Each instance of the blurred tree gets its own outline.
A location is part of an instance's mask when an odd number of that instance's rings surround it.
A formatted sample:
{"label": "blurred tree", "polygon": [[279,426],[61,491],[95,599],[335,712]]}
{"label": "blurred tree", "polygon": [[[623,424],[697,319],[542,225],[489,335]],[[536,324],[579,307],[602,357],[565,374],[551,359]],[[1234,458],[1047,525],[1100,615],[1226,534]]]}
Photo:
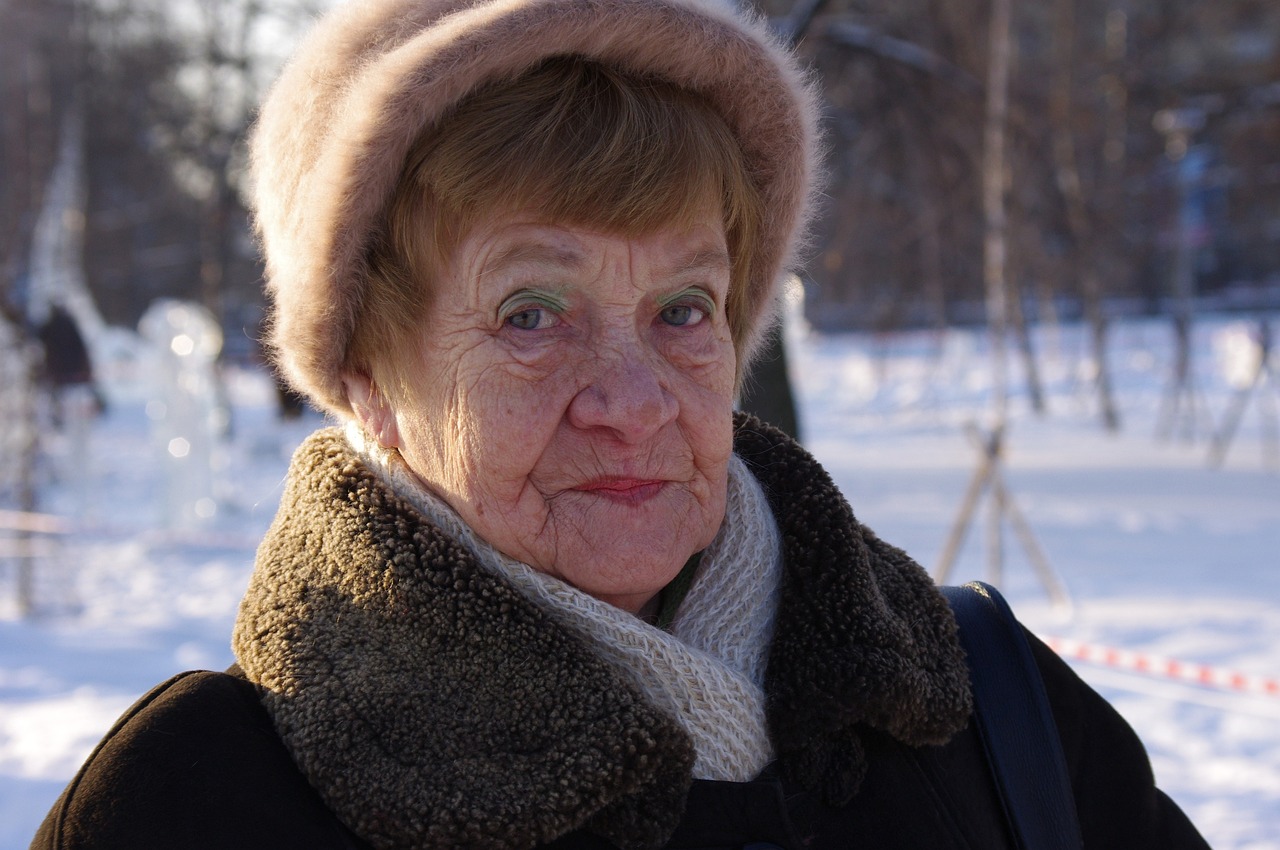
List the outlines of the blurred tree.
{"label": "blurred tree", "polygon": [[136,0],[122,0],[112,5],[94,5],[86,10],[84,50],[89,71],[84,80],[86,167],[87,171],[86,250],[88,283],[107,322],[134,327],[150,302],[161,297],[192,298],[198,296],[200,210],[179,163],[174,162],[168,141],[175,129],[190,121],[196,105],[174,86],[184,62],[184,50],[159,8]]}
{"label": "blurred tree", "polygon": [[[777,427],[796,440],[801,440],[798,407],[790,376],[783,328],[779,326],[766,341],[763,353],[757,360],[747,384],[743,389],[739,405],[744,410]],[[827,4],[829,0],[795,0],[784,16],[773,21],[774,29],[793,47],[802,39],[815,18]]]}
{"label": "blurred tree", "polygon": [[[78,71],[73,45],[75,38],[75,7],[64,0],[0,0],[0,157],[0,378],[0,504],[29,512],[37,507],[35,458],[36,422],[36,373],[39,367],[38,348],[26,309],[26,292],[36,220],[54,164],[61,106],[72,98]],[[20,600],[30,596],[20,587],[29,575],[30,561],[20,559],[17,572]]]}
{"label": "blurred tree", "polygon": [[85,110],[85,154],[87,175],[86,246],[89,286],[109,322],[132,326],[153,299],[164,296],[199,299],[231,324],[243,320],[256,324],[261,274],[240,192],[243,175],[243,138],[261,93],[287,52],[324,0],[206,0],[176,3],[163,0],[0,0],[5,26],[0,29],[0,161],[6,179],[0,181],[0,269],[6,298],[17,304],[30,246],[31,226],[57,145],[58,122],[74,100]]}
{"label": "blurred tree", "polygon": [[[78,69],[74,59],[75,8],[64,0],[0,0],[0,147],[0,506],[30,514],[38,507],[36,473],[37,407],[36,398],[40,351],[26,311],[26,289],[36,222],[56,158],[56,132],[61,119],[60,107],[72,97]],[[12,572],[19,612],[27,614],[32,606],[33,553],[28,550],[29,532],[18,523],[13,529],[15,568]]]}
{"label": "blurred tree", "polygon": [[[98,0],[89,15],[88,44],[94,71],[87,83],[97,131],[90,141],[90,238],[94,255],[110,259],[91,274],[91,285],[107,303],[102,307],[113,320],[133,324],[153,299],[162,295],[200,300],[224,325],[255,324],[261,299],[259,262],[253,245],[241,192],[244,175],[243,139],[263,91],[290,46],[316,12],[321,0],[213,0],[176,4],[162,0]],[[243,341],[257,333],[254,326],[228,338]]]}
{"label": "blurred tree", "polygon": [[0,295],[20,315],[25,307],[23,291],[35,222],[56,154],[56,137],[64,106],[72,99],[79,74],[76,49],[75,4],[69,0],[0,0],[0,146]]}
{"label": "blurred tree", "polygon": [[248,348],[257,334],[261,273],[239,192],[243,171],[241,141],[262,90],[322,0],[0,0],[0,361],[4,365],[0,401],[0,502],[26,510],[35,508],[36,370],[39,365],[29,293],[36,223],[48,195],[57,152],[70,141],[63,128],[74,125],[83,128],[85,278],[101,313],[110,323],[133,326],[151,301],[161,297],[198,298],[222,313],[225,323],[244,322],[244,333],[228,335]]}
{"label": "blurred tree", "polygon": [[[1280,127],[1280,5],[1257,0],[1205,4],[1182,0],[1057,0],[1047,4],[1018,4],[1012,11],[1006,179],[1009,189],[1007,246],[1010,319],[1027,363],[1032,363],[1018,317],[1025,302],[1027,319],[1051,320],[1060,312],[1083,315],[1092,325],[1092,340],[1079,371],[1094,383],[1101,418],[1109,429],[1119,422],[1106,362],[1106,314],[1124,299],[1158,309],[1166,305],[1176,252],[1172,250],[1177,208],[1163,137],[1152,121],[1162,109],[1197,107],[1207,118],[1193,142],[1207,145],[1216,155],[1201,192],[1208,200],[1208,232],[1196,248],[1194,275],[1201,294],[1251,281],[1264,284],[1280,250],[1280,149],[1275,135]],[[881,329],[978,320],[983,299],[981,188],[982,127],[991,4],[938,0],[830,0],[814,20],[803,46],[822,76],[829,104],[831,143],[829,213],[820,230],[808,311],[816,327]],[[784,15],[789,0],[762,0],[767,11]]]}
{"label": "blurred tree", "polygon": [[[249,221],[243,198],[246,163],[245,138],[259,101],[296,40],[328,1],[316,0],[203,0],[192,6],[194,14],[181,18],[186,24],[184,42],[187,46],[180,84],[181,93],[196,105],[170,138],[172,159],[180,164],[200,208],[199,251],[201,301],[225,327],[258,315],[253,306],[261,304],[261,272],[249,232]],[[252,336],[256,328],[242,328]]]}
{"label": "blurred tree", "polygon": [[[1094,366],[1092,376],[1098,396],[1099,410],[1105,429],[1111,431],[1119,430],[1119,415],[1112,391],[1107,351],[1108,318],[1102,303],[1104,289],[1092,247],[1098,242],[1096,217],[1091,215],[1081,179],[1076,140],[1076,17],[1079,0],[1055,0],[1053,31],[1053,77],[1049,108],[1055,181],[1064,203],[1065,220],[1070,237],[1070,254],[1066,261],[1068,274],[1079,280],[1084,315],[1091,328],[1091,355]],[[1104,158],[1112,165],[1106,169],[1112,178],[1118,174],[1124,151],[1123,133],[1118,138],[1116,113],[1124,104],[1123,85],[1115,74],[1104,76],[1108,93],[1103,119],[1103,138]],[[1106,35],[1105,62],[1108,67],[1124,56],[1123,17],[1113,11],[1109,14]]]}
{"label": "blurred tree", "polygon": [[984,110],[981,178],[983,225],[983,275],[987,322],[991,329],[995,427],[997,436],[1006,424],[1007,389],[1005,346],[1006,329],[1010,315],[1008,304],[1008,193],[1009,181],[1006,159],[1008,145],[1009,87],[1013,51],[1012,26],[1012,0],[992,0],[989,22],[987,73]]}

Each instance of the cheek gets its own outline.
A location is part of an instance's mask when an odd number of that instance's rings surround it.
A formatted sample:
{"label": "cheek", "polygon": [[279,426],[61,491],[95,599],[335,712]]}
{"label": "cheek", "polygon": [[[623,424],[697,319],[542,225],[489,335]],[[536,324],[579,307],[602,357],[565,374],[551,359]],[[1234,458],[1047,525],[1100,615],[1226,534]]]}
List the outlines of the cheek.
{"label": "cheek", "polygon": [[696,425],[699,431],[706,432],[704,438],[712,454],[726,459],[731,450],[732,434],[732,417],[736,379],[736,359],[732,343],[716,341],[698,350],[702,359],[689,358],[673,361],[678,380],[682,417],[687,426]]}
{"label": "cheek", "polygon": [[469,480],[467,490],[497,493],[522,486],[525,477],[535,465],[553,436],[563,416],[572,387],[571,376],[541,371],[535,378],[521,368],[485,363],[466,368],[459,376],[452,412],[456,471]]}
{"label": "cheek", "polygon": [[685,370],[702,371],[716,371],[726,368],[733,373],[736,361],[736,350],[727,326],[723,321],[709,318],[696,328],[672,327],[657,325],[653,332],[654,345],[671,364]]}
{"label": "cheek", "polygon": [[723,509],[723,497],[727,476],[727,466],[733,450],[732,405],[724,404],[708,410],[706,416],[694,426],[687,427],[685,433],[690,442],[694,457],[694,463],[708,482],[710,499],[714,502],[717,498],[719,507]]}

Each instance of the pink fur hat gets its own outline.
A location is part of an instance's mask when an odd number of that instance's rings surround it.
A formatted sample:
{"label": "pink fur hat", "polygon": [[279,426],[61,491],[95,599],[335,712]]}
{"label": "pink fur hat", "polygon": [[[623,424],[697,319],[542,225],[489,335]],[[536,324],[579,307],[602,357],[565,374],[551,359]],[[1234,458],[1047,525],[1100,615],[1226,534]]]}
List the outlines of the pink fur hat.
{"label": "pink fur hat", "polygon": [[411,145],[453,105],[485,83],[514,77],[552,55],[575,54],[634,73],[657,76],[702,94],[734,131],[763,197],[766,217],[752,267],[756,312],[749,339],[738,341],[749,362],[769,329],[787,269],[795,256],[810,208],[818,156],[816,93],[808,78],[763,20],[743,15],[718,0],[354,0],[326,16],[308,36],[267,97],[251,139],[253,204],[267,265],[267,289],[274,303],[270,341],[283,376],[322,408],[345,419],[351,414],[340,374],[362,299],[370,238],[378,229]]}

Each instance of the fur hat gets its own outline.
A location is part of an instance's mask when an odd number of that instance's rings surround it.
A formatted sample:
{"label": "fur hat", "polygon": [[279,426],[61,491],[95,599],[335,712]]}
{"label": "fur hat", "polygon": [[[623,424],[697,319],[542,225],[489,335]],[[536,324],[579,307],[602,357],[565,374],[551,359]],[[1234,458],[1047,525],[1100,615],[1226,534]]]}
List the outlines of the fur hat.
{"label": "fur hat", "polygon": [[275,305],[270,340],[282,375],[321,407],[346,419],[351,413],[340,376],[362,298],[371,237],[377,232],[411,146],[455,104],[486,82],[512,78],[552,55],[576,54],[633,73],[659,77],[702,95],[722,116],[739,141],[766,210],[751,279],[756,315],[748,339],[738,341],[749,362],[773,319],[786,268],[793,260],[810,208],[818,150],[816,95],[805,74],[760,18],[749,17],[716,0],[354,0],[326,16],[308,36],[267,97],[251,139],[253,206],[267,264],[267,289]]}

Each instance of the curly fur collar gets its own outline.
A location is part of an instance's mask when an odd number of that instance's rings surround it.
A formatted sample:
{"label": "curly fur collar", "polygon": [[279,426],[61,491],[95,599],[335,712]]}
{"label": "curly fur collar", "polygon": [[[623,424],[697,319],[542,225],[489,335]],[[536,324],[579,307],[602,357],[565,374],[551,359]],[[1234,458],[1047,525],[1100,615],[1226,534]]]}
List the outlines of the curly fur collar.
{"label": "curly fur collar", "polygon": [[[676,722],[649,704],[589,648],[394,495],[358,461],[337,429],[317,432],[296,453],[280,511],[259,551],[257,566],[236,625],[233,646],[246,675],[259,686],[282,740],[328,805],[359,835],[376,847],[531,847],[584,827],[625,848],[660,847],[680,820],[691,777],[694,749]],[[965,725],[970,709],[967,673],[949,610],[919,566],[860,526],[824,471],[799,447],[756,419],[739,418],[736,450],[764,485],[783,537],[785,573],[767,679],[769,722],[781,766],[789,777],[838,804],[854,795],[865,767],[857,727],[874,726],[911,745],[941,743]]]}

